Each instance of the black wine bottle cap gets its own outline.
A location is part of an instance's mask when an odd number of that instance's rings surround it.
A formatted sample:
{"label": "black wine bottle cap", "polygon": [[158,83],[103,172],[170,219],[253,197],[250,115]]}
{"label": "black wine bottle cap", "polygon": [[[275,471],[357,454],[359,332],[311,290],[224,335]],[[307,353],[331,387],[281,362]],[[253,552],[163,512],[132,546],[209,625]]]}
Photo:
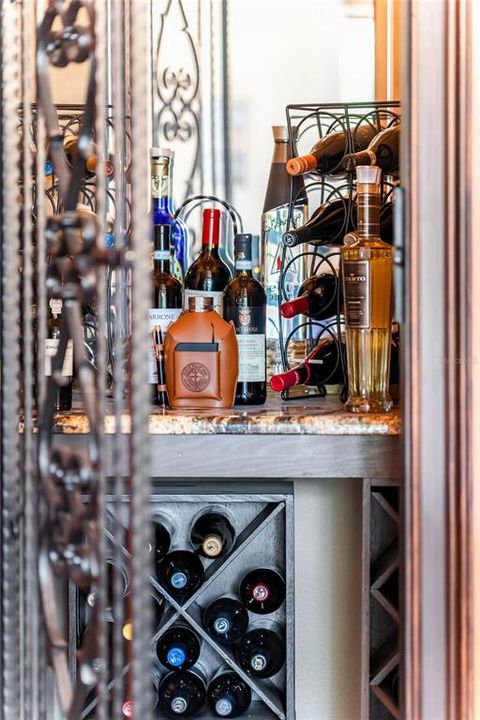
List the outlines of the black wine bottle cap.
{"label": "black wine bottle cap", "polygon": [[235,236],[234,245],[235,260],[252,260],[252,234],[248,233],[240,233]]}

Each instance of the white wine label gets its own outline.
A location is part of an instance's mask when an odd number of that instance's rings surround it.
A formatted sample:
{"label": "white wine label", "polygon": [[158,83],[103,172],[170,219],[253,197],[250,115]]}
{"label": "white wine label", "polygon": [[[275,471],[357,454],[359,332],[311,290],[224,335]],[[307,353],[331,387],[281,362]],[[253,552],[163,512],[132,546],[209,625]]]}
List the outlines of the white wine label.
{"label": "white wine label", "polygon": [[168,261],[171,259],[171,255],[169,250],[154,250],[153,255],[154,260],[161,261]]}
{"label": "white wine label", "polygon": [[49,300],[49,306],[54,317],[57,317],[61,315],[63,307],[63,300],[60,298],[53,298]]}
{"label": "white wine label", "polygon": [[[52,376],[52,359],[57,353],[60,341],[57,337],[56,339],[47,338],[45,341],[45,376]],[[68,339],[62,371],[62,375],[66,377],[72,377],[73,373],[73,343],[72,339]]]}
{"label": "white wine label", "polygon": [[369,329],[371,321],[370,294],[370,262],[363,260],[358,261],[344,261],[342,265],[346,324],[348,328]]}
{"label": "white wine label", "polygon": [[237,334],[237,339],[239,351],[239,373],[238,382],[265,382],[266,378],[266,355],[265,357],[266,339],[265,334]]}
{"label": "white wine label", "polygon": [[148,384],[158,384],[158,379],[157,366],[155,352],[155,347],[153,331],[157,326],[161,330],[163,340],[168,327],[178,318],[182,312],[182,308],[149,308],[148,324],[150,335],[150,340],[148,364]]}
{"label": "white wine label", "polygon": [[188,299],[191,297],[203,297],[212,298],[214,307],[212,308],[223,318],[223,291],[210,291],[197,290],[185,289],[184,294],[184,307],[188,310]]}

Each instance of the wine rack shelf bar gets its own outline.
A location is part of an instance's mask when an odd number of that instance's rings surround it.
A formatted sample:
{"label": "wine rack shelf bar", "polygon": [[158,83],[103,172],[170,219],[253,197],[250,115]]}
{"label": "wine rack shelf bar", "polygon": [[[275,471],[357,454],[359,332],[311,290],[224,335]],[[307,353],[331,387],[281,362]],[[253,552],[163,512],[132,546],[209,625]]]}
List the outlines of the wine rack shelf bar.
{"label": "wine rack shelf bar", "polygon": [[[288,488],[288,492],[272,493],[245,491],[246,487],[243,482],[239,493],[233,483],[231,493],[192,493],[190,487],[181,488],[157,484],[151,498],[152,515],[157,511],[170,516],[175,524],[176,549],[188,549],[189,530],[193,517],[203,508],[213,506],[231,509],[236,525],[237,536],[233,548],[224,558],[204,562],[205,578],[200,588],[183,603],[178,603],[152,574],[150,580],[153,596],[163,599],[162,617],[159,625],[153,628],[151,646],[153,652],[160,636],[178,620],[189,625],[202,640],[202,649],[199,662],[209,680],[220,666],[229,665],[252,690],[252,705],[241,717],[252,718],[292,720],[295,716],[294,685],[294,634],[293,517],[293,495],[289,483],[281,483],[282,489]],[[203,609],[219,596],[235,596],[241,578],[255,567],[279,567],[286,580],[286,600],[278,610],[268,615],[249,614],[249,623],[274,620],[284,631],[286,661],[280,672],[268,679],[260,680],[250,676],[240,667],[233,652],[215,641],[204,628],[202,617]],[[110,509],[106,532],[107,542],[112,548],[116,535],[115,528],[124,519],[114,517]],[[82,718],[89,718],[95,709],[95,699],[84,708]],[[205,710],[194,717],[209,719],[214,717]],[[78,613],[78,598],[69,610],[73,613]],[[111,679],[108,687],[110,692],[119,678]],[[122,547],[122,553],[128,561],[129,552]],[[129,499],[124,498],[126,508]],[[128,664],[121,674],[126,673]]]}
{"label": "wine rack shelf bar", "polygon": [[364,624],[362,658],[362,720],[400,720],[399,700],[400,666],[399,633],[399,488],[396,484],[384,481],[365,479],[363,497],[363,610],[362,615]]}

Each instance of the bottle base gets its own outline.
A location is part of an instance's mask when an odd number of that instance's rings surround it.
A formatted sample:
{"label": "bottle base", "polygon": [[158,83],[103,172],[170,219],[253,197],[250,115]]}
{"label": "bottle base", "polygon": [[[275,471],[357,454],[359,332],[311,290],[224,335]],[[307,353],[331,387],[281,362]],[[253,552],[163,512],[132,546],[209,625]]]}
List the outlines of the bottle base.
{"label": "bottle base", "polygon": [[375,413],[386,413],[391,411],[393,407],[393,402],[390,397],[382,398],[381,400],[367,397],[350,397],[345,404],[345,409],[349,412],[360,414]]}

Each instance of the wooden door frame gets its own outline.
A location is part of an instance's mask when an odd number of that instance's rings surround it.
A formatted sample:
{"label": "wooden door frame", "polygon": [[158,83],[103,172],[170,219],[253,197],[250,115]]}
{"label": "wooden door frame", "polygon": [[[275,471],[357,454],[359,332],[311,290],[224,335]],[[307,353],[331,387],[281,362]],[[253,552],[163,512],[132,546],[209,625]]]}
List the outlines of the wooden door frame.
{"label": "wooden door frame", "polygon": [[473,300],[479,292],[480,253],[478,249],[479,177],[473,150],[480,151],[473,118],[479,119],[479,74],[472,61],[475,52],[473,14],[478,12],[468,0],[445,0],[438,2],[412,0],[404,3],[404,53],[402,178],[406,197],[405,267],[408,298],[405,329],[404,388],[405,445],[403,654],[404,668],[403,718],[411,720],[475,720],[479,717],[480,704],[473,677],[479,677],[480,583],[473,570],[480,567],[480,506],[478,480],[479,461],[473,430],[480,428],[480,420],[473,392],[480,398],[480,385],[474,369],[480,348],[479,327]]}

